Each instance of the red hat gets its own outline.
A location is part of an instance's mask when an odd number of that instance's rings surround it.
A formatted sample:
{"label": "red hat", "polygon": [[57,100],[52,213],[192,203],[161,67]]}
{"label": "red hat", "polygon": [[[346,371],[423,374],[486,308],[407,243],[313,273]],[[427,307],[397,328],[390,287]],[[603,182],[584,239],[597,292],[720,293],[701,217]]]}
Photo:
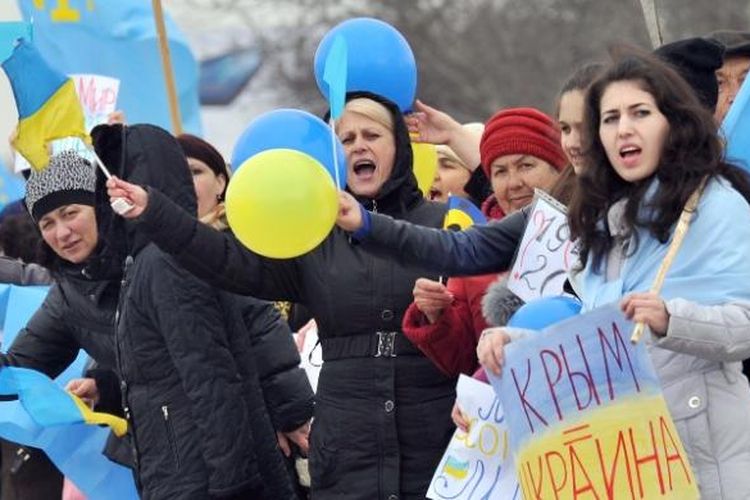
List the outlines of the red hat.
{"label": "red hat", "polygon": [[568,163],[560,145],[560,133],[552,119],[544,113],[533,108],[508,108],[497,113],[486,123],[480,144],[481,163],[486,175],[490,178],[490,165],[500,156],[515,154],[531,155],[547,162],[559,171],[563,169]]}

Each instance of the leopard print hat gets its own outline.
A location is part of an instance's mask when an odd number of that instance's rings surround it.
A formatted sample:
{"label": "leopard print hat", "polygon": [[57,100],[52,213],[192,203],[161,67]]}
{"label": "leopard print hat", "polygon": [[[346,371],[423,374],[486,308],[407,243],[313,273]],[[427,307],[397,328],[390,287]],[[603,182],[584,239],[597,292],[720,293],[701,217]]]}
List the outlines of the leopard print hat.
{"label": "leopard print hat", "polygon": [[89,162],[74,151],[68,150],[59,153],[51,157],[48,167],[40,171],[32,170],[26,184],[25,204],[34,221],[38,222],[44,215],[64,205],[72,204],[95,205],[95,185],[96,181],[95,170]]}

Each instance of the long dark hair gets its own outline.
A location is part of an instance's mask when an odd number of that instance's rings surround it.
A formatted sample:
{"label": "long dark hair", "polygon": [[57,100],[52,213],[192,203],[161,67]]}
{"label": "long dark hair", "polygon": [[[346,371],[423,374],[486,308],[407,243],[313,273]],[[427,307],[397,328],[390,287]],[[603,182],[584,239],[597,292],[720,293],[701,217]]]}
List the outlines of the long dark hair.
{"label": "long dark hair", "polygon": [[[612,246],[606,215],[613,203],[622,198],[626,198],[624,222],[628,228],[642,227],[648,230],[651,235],[664,244],[668,241],[671,231],[691,193],[695,191],[704,177],[724,176],[746,199],[750,199],[750,183],[744,172],[725,163],[723,149],[713,117],[700,103],[692,89],[677,72],[648,53],[632,48],[618,48],[613,54],[613,62],[590,86],[585,101],[584,134],[585,166],[569,208],[569,217],[572,236],[578,239],[580,246],[581,264],[585,266],[590,256],[595,270],[600,269],[602,261]],[[601,97],[611,83],[631,80],[652,95],[658,108],[668,121],[669,129],[654,176],[660,181],[659,188],[649,202],[652,213],[647,220],[639,220],[639,209],[644,202],[644,196],[653,176],[633,183],[623,180],[615,171],[608,159],[599,135]]]}

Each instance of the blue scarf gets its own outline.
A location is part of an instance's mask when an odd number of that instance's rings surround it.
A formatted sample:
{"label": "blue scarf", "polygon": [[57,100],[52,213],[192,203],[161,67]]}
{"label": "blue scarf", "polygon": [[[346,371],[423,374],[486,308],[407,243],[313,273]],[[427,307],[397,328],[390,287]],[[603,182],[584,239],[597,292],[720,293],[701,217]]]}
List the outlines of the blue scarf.
{"label": "blue scarf", "polygon": [[[725,180],[712,179],[707,184],[682,245],[667,275],[660,294],[664,299],[681,298],[707,305],[715,305],[737,300],[750,300],[750,207],[744,198]],[[626,250],[619,278],[606,282],[606,269],[594,272],[590,260],[579,276],[583,302],[583,312],[619,300],[628,293],[649,291],[671,241],[662,244],[645,229],[636,227],[640,242],[634,253],[630,247]],[[654,180],[645,197],[653,196],[658,188],[658,181]],[[648,213],[643,208],[641,214]],[[628,246],[633,244],[632,237]]]}

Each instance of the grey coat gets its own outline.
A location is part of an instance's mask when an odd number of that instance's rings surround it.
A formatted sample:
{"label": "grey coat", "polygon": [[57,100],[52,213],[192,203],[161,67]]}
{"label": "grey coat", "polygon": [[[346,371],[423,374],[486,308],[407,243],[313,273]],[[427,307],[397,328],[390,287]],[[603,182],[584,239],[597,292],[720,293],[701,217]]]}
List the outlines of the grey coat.
{"label": "grey coat", "polygon": [[651,358],[659,375],[667,404],[688,455],[699,485],[702,499],[750,499],[750,389],[748,381],[741,371],[741,360],[750,356],[750,302],[730,303],[718,306],[704,306],[682,299],[673,299],[666,302],[670,318],[667,334],[663,339],[651,335],[649,347]]}

